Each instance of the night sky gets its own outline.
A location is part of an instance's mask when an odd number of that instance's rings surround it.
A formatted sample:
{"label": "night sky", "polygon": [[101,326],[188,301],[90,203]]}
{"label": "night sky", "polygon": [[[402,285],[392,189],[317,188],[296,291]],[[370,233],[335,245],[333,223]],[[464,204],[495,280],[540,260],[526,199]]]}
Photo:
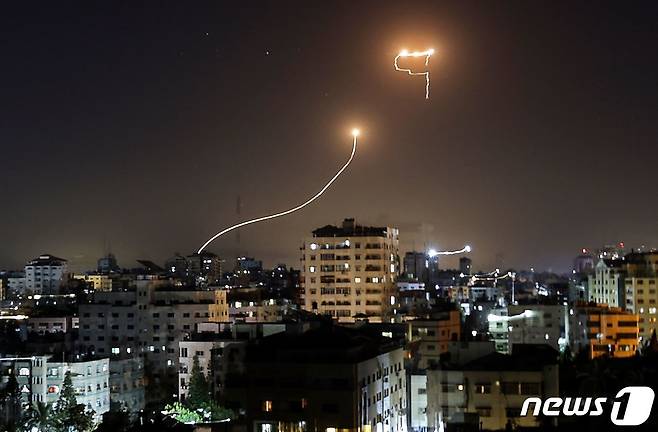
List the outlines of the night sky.
{"label": "night sky", "polygon": [[[280,262],[298,267],[300,240],[314,228],[353,216],[361,223],[399,226],[404,251],[412,247],[458,248],[471,243],[475,270],[496,265],[567,271],[579,249],[624,241],[629,246],[658,246],[658,204],[656,189],[658,149],[658,4],[635,2],[418,2],[332,2],[154,2],[142,7],[130,1],[91,5],[86,2],[48,2],[0,11],[0,145],[1,153],[0,268],[20,268],[27,260],[45,251],[69,259],[75,269],[94,268],[96,259],[109,249],[129,268],[137,257],[161,262],[175,252],[190,254],[215,232],[240,220],[290,208],[316,192],[350,156],[350,128],[360,126],[363,132],[356,158],[346,173],[320,200],[298,214],[231,233],[208,248],[228,258],[244,253],[264,260],[267,266]],[[424,100],[424,79],[394,71],[393,58],[400,49],[423,50],[432,47],[438,51],[431,59],[431,99]]]}

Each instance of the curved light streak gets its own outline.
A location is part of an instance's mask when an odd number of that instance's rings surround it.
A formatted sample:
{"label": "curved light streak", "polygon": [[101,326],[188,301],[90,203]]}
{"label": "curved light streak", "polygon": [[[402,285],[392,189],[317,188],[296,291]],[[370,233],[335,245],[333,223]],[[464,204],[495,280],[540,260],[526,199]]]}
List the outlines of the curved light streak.
{"label": "curved light streak", "polygon": [[357,144],[357,138],[360,133],[358,129],[352,130],[353,142],[351,154],[348,160],[336,174],[326,183],[322,189],[309,199],[303,203],[290,209],[277,213],[245,221],[229,227],[219,232],[213,236],[202,245],[196,253],[199,254],[212,242],[221,236],[231,231],[242,227],[248,225],[263,221],[272,219],[290,214],[305,207],[314,201],[323,194],[351,163],[355,155]]}
{"label": "curved light streak", "polygon": [[495,270],[495,271],[481,275],[471,275],[470,280],[471,284],[477,281],[496,281],[508,278],[515,278],[516,274],[513,272],[508,272],[501,276],[498,276],[499,270]]}
{"label": "curved light streak", "polygon": [[465,253],[470,253],[471,251],[471,246],[467,245],[465,245],[462,249],[449,251],[438,251],[434,249],[430,249],[428,252],[428,256],[431,258],[442,255],[453,255]]}
{"label": "curved light streak", "polygon": [[398,60],[402,57],[425,57],[425,67],[428,67],[430,58],[434,51],[433,49],[429,49],[425,51],[418,51],[408,52],[407,50],[403,50],[395,57],[394,62],[394,66],[397,71],[406,72],[410,75],[420,75],[425,76],[426,83],[426,87],[425,98],[429,100],[430,81],[429,70],[422,72],[414,72],[409,68],[401,68],[398,64]]}

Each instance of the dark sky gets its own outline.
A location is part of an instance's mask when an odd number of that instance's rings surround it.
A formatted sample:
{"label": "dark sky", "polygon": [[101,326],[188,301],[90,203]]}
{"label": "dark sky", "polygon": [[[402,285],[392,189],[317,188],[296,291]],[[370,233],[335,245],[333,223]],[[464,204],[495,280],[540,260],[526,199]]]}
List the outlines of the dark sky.
{"label": "dark sky", "polygon": [[[470,242],[476,270],[495,265],[567,270],[579,248],[625,241],[628,246],[658,246],[658,207],[655,172],[658,160],[658,5],[650,2],[386,2],[379,0],[330,2],[154,2],[141,7],[130,1],[91,5],[86,2],[48,2],[0,11],[0,141],[1,155],[0,268],[16,268],[43,251],[66,257],[77,267],[90,267],[109,245],[123,266],[132,266],[137,257],[161,261],[177,252],[191,253],[213,233],[242,219],[285,209],[311,196],[349,157],[351,128],[358,124],[364,131],[354,164],[319,201],[298,214],[241,230],[240,239],[231,234],[209,247],[227,258],[241,253],[298,266],[300,240],[314,228],[353,216],[361,223],[399,226],[404,249],[429,245],[454,249]],[[421,50],[432,47],[437,50],[430,63],[432,93],[425,101],[423,79],[393,71],[393,58],[400,49]],[[241,216],[235,213],[238,194],[242,202]]]}

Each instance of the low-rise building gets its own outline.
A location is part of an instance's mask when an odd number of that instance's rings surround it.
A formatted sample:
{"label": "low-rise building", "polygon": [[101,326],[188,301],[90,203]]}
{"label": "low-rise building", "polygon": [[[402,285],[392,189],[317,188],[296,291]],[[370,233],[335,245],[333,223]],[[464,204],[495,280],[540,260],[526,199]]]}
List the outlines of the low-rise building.
{"label": "low-rise building", "polygon": [[418,357],[418,367],[423,370],[433,364],[437,364],[439,360],[440,355],[447,352],[450,341],[456,341],[460,339],[461,333],[461,313],[457,310],[450,310],[434,314],[433,318],[419,319],[413,320],[408,322],[410,341],[413,341],[417,347],[414,354]]}
{"label": "low-rise building", "polygon": [[567,305],[528,304],[526,305],[508,305],[507,307],[494,309],[488,316],[489,326],[489,333],[496,346],[496,350],[501,353],[508,354],[512,351],[514,344],[548,344],[558,351],[566,342]]}
{"label": "low-rise building", "polygon": [[73,279],[81,280],[85,282],[91,286],[94,291],[112,291],[112,280],[109,275],[105,274],[74,274]]}
{"label": "low-rise building", "polygon": [[100,421],[103,414],[110,410],[109,369],[109,358],[97,358],[86,360],[64,361],[57,361],[56,356],[37,356],[5,355],[0,360],[0,370],[3,376],[0,382],[6,384],[7,380],[4,378],[10,373],[15,374],[25,403],[43,402],[49,404],[55,403],[59,398],[67,372],[69,371],[77,402],[85,406],[87,410],[93,411],[95,420]]}
{"label": "low-rise building", "polygon": [[575,305],[570,311],[570,328],[569,343],[573,352],[577,353],[583,350],[587,351],[590,358],[606,355],[617,358],[631,357],[635,355],[638,347],[639,337],[639,320],[637,315],[619,308],[613,308],[603,304],[590,304]]}
{"label": "low-rise building", "polygon": [[559,378],[556,351],[546,346],[546,351],[553,353],[547,356],[529,353],[507,355],[495,352],[476,359],[464,364],[443,365],[441,369],[431,369],[427,371],[427,422],[430,430],[448,430],[459,425],[464,430],[500,430],[519,427],[535,427],[540,425],[537,417],[527,416],[521,417],[520,413],[525,399],[532,396],[545,398],[559,395]]}
{"label": "low-rise building", "polygon": [[326,325],[300,333],[279,333],[251,343],[247,346],[244,375],[227,381],[226,404],[237,411],[244,410],[251,430],[338,430],[347,432],[366,431],[405,431],[407,426],[406,379],[403,348],[390,338],[374,335],[355,329],[331,325]]}
{"label": "low-rise building", "polygon": [[27,319],[27,330],[41,335],[51,333],[66,333],[79,328],[79,318],[75,316],[32,316]]}

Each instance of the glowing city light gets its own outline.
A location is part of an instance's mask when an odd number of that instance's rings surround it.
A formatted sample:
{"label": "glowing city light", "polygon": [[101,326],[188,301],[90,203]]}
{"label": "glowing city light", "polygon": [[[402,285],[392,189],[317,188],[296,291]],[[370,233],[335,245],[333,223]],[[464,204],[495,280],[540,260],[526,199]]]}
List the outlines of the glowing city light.
{"label": "glowing city light", "polygon": [[431,258],[441,255],[453,255],[465,253],[470,253],[472,249],[469,245],[467,245],[462,248],[458,250],[444,251],[437,251],[436,249],[432,249],[428,250],[427,255]]}
{"label": "glowing city light", "polygon": [[305,202],[293,208],[277,213],[245,221],[229,227],[219,232],[213,236],[202,245],[197,252],[199,254],[212,242],[223,235],[229,232],[247,225],[284,216],[300,210],[310,204],[322,195],[345,170],[350,164],[354,158],[357,146],[357,138],[360,133],[359,129],[353,129],[351,133],[353,137],[352,150],[349,158],[339,171],[324,185],[322,189]]}
{"label": "glowing city light", "polygon": [[[416,51],[410,52],[406,49],[402,49],[399,53],[394,60],[394,66],[397,71],[406,72],[410,75],[420,75],[424,76],[426,81],[426,85],[425,98],[429,100],[430,80],[430,73],[428,69],[430,57],[434,54],[434,49],[429,49],[425,51]],[[413,72],[411,68],[401,68],[398,63],[398,62],[401,57],[405,58],[410,57],[425,57],[425,66],[427,70],[423,72]]]}

